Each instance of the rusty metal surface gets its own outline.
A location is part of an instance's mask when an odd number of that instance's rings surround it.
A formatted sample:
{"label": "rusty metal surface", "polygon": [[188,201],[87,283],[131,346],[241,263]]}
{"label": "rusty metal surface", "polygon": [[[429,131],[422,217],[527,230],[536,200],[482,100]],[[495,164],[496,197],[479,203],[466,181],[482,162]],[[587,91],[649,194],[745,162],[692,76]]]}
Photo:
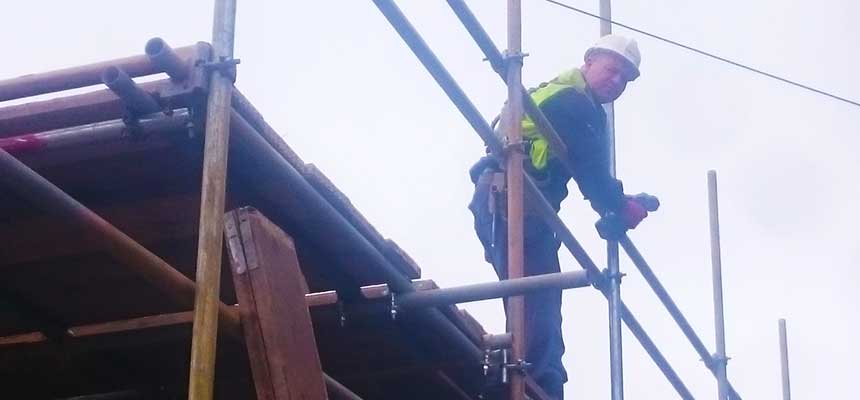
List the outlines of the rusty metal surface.
{"label": "rusty metal surface", "polygon": [[[71,89],[100,84],[103,70],[112,66],[123,68],[130,76],[134,77],[154,74],[162,71],[145,55],[130,57],[41,73],[31,74],[0,81],[0,101],[4,101]],[[190,59],[196,50],[196,45],[175,48],[175,53],[182,59]]]}
{"label": "rusty metal surface", "polygon": [[[4,151],[0,149],[0,180],[8,190],[11,190],[49,213],[56,215],[68,223],[76,224],[82,228],[98,234],[107,246],[107,251],[152,284],[164,291],[165,295],[182,304],[190,305],[191,296],[195,291],[194,283],[160,258],[38,174]],[[222,304],[220,308],[223,315],[223,321],[230,330],[238,334],[239,321],[235,311]]]}
{"label": "rusty metal surface", "polygon": [[181,81],[185,79],[190,75],[190,71],[193,66],[193,61],[187,58],[183,59],[180,55],[161,38],[153,38],[148,41],[145,46],[145,52],[157,70],[163,71],[176,81]]}
{"label": "rusty metal surface", "polygon": [[105,69],[102,74],[102,82],[122,100],[127,110],[135,115],[143,115],[157,112],[161,107],[152,95],[148,93],[138,86],[125,71],[118,67],[113,66]]}
{"label": "rusty metal surface", "polygon": [[[106,89],[87,93],[0,108],[0,137],[7,137],[69,127],[123,118],[124,112],[124,101],[110,90]],[[138,84],[142,90],[159,98],[168,109],[184,108],[190,105],[190,95],[194,92],[194,88],[186,84],[177,84],[168,79]]]}

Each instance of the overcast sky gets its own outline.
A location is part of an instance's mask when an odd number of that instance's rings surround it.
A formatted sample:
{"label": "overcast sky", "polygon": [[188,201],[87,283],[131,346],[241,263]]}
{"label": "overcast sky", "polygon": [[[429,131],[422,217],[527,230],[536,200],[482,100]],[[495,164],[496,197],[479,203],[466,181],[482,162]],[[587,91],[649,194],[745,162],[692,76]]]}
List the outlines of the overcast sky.
{"label": "overcast sky", "polygon": [[[719,173],[729,374],[738,391],[747,399],[780,398],[777,318],[788,319],[793,394],[796,399],[853,398],[859,347],[856,338],[860,322],[860,250],[856,236],[860,131],[860,109],[728,66],[616,27],[616,32],[636,37],[643,55],[642,75],[617,103],[618,173],[630,193],[645,191],[660,196],[663,206],[630,235],[710,349],[714,348],[707,213],[706,170],[715,168]],[[471,227],[471,217],[466,208],[472,190],[466,170],[483,152],[482,143],[369,0],[344,1],[239,1],[236,56],[242,59],[237,84],[300,155],[321,168],[384,235],[393,238],[419,262],[426,277],[448,286],[495,279]],[[844,96],[860,99],[857,1],[727,1],[715,2],[615,0],[613,13],[617,20]],[[212,2],[152,0],[145,2],[86,0],[70,2],[29,0],[5,8],[1,26],[6,56],[0,75],[6,77],[141,53],[146,39],[159,35],[175,46],[210,39]],[[504,100],[505,88],[443,1],[404,0],[399,3],[487,119],[494,117]],[[609,398],[607,306],[594,289],[579,289],[564,296],[565,363],[572,379],[565,389],[570,399]],[[580,63],[583,52],[598,35],[598,22],[538,0],[524,0],[524,82],[532,86]],[[715,382],[628,259],[622,257],[625,278],[621,294],[698,399],[716,397]],[[628,399],[676,399],[673,390],[630,334],[624,330],[625,392]],[[600,266],[604,264],[604,245],[592,228],[595,216],[574,189],[561,215]],[[504,40],[505,1],[472,0],[469,5],[501,48]],[[492,332],[501,332],[505,321],[498,301],[465,306]],[[596,11],[597,0],[567,0],[569,4]],[[562,251],[563,271],[580,268]]]}

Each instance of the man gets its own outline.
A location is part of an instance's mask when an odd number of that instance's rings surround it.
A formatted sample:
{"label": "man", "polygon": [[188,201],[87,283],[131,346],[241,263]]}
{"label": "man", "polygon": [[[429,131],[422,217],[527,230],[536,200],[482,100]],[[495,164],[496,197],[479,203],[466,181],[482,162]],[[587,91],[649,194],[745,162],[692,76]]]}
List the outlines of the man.
{"label": "man", "polygon": [[[632,229],[647,216],[647,211],[629,196],[624,195],[621,182],[610,176],[607,141],[607,120],[602,104],[611,103],[623,93],[627,84],[639,76],[640,53],[634,40],[615,35],[603,37],[585,53],[583,66],[563,73],[549,82],[541,85],[530,94],[566,145],[573,168],[573,177],[549,151],[547,142],[528,117],[523,122],[523,133],[526,149],[525,171],[534,179],[546,199],[558,212],[562,200],[568,196],[567,184],[572,177],[584,196],[603,218],[600,231],[602,237]],[[528,372],[546,392],[559,400],[563,399],[563,385],[568,379],[561,360],[564,349],[561,327],[561,291],[549,291],[525,297],[527,360],[532,365]],[[469,172],[476,189],[469,207],[474,214],[476,232],[484,247],[486,260],[492,264],[500,279],[507,279],[507,259],[504,179],[496,159],[484,156]],[[559,272],[558,250],[560,243],[551,230],[540,218],[527,212],[524,225],[525,275],[532,275]]]}

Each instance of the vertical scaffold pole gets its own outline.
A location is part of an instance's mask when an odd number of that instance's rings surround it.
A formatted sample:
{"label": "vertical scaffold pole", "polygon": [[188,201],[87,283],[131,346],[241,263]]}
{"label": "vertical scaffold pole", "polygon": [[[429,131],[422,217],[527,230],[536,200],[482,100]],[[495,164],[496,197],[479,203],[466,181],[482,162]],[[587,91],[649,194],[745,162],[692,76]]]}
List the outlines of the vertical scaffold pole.
{"label": "vertical scaffold pole", "polygon": [[213,50],[214,60],[207,103],[200,219],[198,245],[196,279],[198,287],[195,297],[195,303],[189,383],[189,400],[211,400],[213,396],[215,359],[216,355],[219,294],[223,236],[229,128],[233,78],[229,70],[233,55],[236,6],[236,0],[215,0],[213,31]]}
{"label": "vertical scaffold pole", "polygon": [[709,212],[712,267],[714,312],[716,347],[716,352],[713,357],[715,363],[718,386],[718,400],[727,400],[729,395],[726,367],[727,361],[726,353],[722,279],[719,213],[716,172],[712,170],[708,172]]}
{"label": "vertical scaffold pole", "polygon": [[787,336],[786,319],[779,319],[779,332],[781,367],[781,375],[783,400],[791,400],[790,379],[789,368],[788,351]]}
{"label": "vertical scaffold pole", "polygon": [[[621,299],[620,288],[621,273],[620,268],[619,247],[617,241],[607,241],[607,268],[609,288],[609,318],[610,342],[611,400],[623,400],[623,362],[621,316],[619,304]],[[611,177],[616,177],[615,134],[614,104],[610,103],[604,106],[607,116],[607,146],[609,154],[609,164]],[[600,0],[600,37],[612,33],[611,18],[611,0]]]}
{"label": "vertical scaffold pole", "polygon": [[[507,70],[508,102],[506,124],[508,150],[507,154],[508,226],[508,279],[522,278],[524,274],[524,231],[523,227],[524,221],[523,211],[524,195],[523,159],[521,122],[523,114],[521,73],[522,69],[521,36],[521,0],[508,0],[507,5],[507,37],[508,47],[507,54],[508,66]],[[509,324],[512,334],[512,356],[514,364],[524,362],[526,345],[524,299],[521,295],[508,299]],[[511,400],[521,400],[525,399],[525,378],[521,370],[511,375]]]}

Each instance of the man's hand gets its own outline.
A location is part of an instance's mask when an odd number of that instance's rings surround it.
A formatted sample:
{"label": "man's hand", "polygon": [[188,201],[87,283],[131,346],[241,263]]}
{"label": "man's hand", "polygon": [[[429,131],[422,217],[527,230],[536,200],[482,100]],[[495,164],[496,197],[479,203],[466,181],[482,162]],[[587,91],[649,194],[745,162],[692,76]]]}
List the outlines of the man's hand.
{"label": "man's hand", "polygon": [[[628,197],[625,202],[624,208],[617,213],[610,212],[603,216],[595,225],[601,238],[608,240],[618,240],[630,229],[634,229],[643,220],[648,216],[648,211],[645,204],[640,200],[645,199],[641,194],[633,197]],[[656,197],[650,196],[649,199],[652,198],[656,201]]]}
{"label": "man's hand", "polygon": [[648,216],[648,212],[642,204],[635,199],[626,199],[625,207],[621,212],[625,229],[634,229],[643,220]]}

